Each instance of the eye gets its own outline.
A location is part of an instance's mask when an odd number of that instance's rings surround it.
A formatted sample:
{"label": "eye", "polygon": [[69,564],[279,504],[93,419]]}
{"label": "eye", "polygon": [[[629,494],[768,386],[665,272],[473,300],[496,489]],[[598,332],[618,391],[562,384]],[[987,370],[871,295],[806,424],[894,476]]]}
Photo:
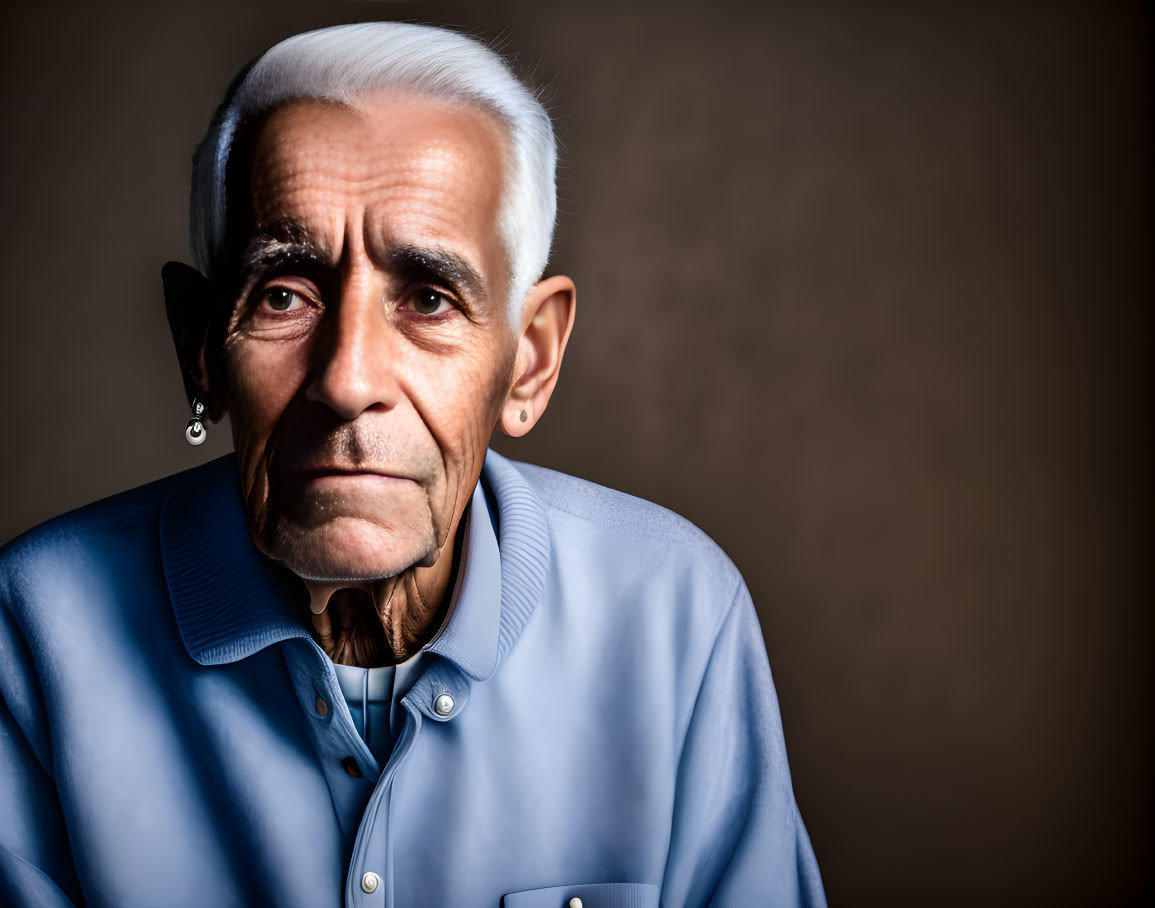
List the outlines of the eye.
{"label": "eye", "polygon": [[274,287],[262,292],[260,299],[267,304],[270,309],[277,312],[293,311],[302,308],[305,304],[301,296],[294,292],[284,288]]}
{"label": "eye", "polygon": [[413,311],[421,315],[429,316],[442,314],[453,307],[453,303],[447,295],[432,289],[421,289],[412,294],[409,299]]}

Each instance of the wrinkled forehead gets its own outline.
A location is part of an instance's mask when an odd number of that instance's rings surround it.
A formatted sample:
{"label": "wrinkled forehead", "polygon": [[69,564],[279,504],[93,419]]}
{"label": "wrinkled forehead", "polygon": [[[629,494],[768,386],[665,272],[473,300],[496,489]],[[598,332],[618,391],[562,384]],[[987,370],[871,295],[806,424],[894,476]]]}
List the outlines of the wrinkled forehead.
{"label": "wrinkled forehead", "polygon": [[254,136],[248,176],[253,228],[288,218],[308,225],[310,233],[329,246],[341,246],[351,232],[361,232],[366,243],[398,242],[451,244],[486,266],[505,258],[498,227],[508,161],[507,137],[499,120],[483,110],[463,103],[403,94],[379,93],[350,104],[311,99],[286,102],[265,115]]}

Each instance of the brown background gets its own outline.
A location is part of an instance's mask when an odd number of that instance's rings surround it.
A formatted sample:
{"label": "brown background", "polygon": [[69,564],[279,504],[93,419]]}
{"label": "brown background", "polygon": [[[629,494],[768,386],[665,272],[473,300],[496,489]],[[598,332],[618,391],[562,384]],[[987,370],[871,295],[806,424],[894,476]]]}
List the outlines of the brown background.
{"label": "brown background", "polygon": [[1149,11],[1140,3],[740,3],[282,2],[10,5],[1,22],[4,303],[0,323],[1,539],[78,505],[226,452],[226,427],[195,451],[181,439],[186,413],[159,292],[160,263],[186,255],[188,157],[233,71],[267,44],[304,28],[374,17],[459,24],[500,43],[545,90],[565,145],[555,266],[578,281],[579,323],[550,412],[531,437],[501,450],[661,502],[703,526],[742,568],[758,605],[783,712],[795,787],[833,902],[845,904],[1129,903],[1151,895],[1151,120]]}

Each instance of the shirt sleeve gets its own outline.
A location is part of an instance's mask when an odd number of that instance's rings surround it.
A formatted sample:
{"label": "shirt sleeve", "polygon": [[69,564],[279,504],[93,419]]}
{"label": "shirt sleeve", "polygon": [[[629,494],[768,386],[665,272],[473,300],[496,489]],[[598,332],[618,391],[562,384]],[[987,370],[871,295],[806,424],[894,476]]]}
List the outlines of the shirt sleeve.
{"label": "shirt sleeve", "polygon": [[814,853],[795,801],[788,766],[779,709],[757,614],[742,582],[717,635],[689,721],[678,769],[671,841],[663,882],[662,904],[682,906],[824,906],[826,902]]}
{"label": "shirt sleeve", "polygon": [[10,610],[0,601],[0,905],[66,908],[80,898],[58,792],[49,767],[51,763],[49,737],[44,719],[43,700],[32,667],[31,656]]}

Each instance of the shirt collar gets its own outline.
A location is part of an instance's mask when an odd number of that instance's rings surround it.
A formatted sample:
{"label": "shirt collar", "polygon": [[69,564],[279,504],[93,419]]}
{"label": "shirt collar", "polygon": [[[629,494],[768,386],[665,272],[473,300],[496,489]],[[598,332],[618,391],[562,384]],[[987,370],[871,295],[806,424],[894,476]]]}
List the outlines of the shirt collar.
{"label": "shirt collar", "polygon": [[496,532],[482,483],[475,487],[469,509],[454,591],[444,624],[435,638],[425,646],[423,650],[439,654],[459,665],[475,681],[487,677],[494,671],[498,652],[498,629],[500,618],[501,592],[501,562]]}
{"label": "shirt collar", "polygon": [[[180,635],[192,659],[205,666],[238,661],[274,643],[296,637],[310,637],[302,619],[304,587],[285,567],[261,554],[251,537],[240,491],[235,454],[230,454],[182,474],[165,500],[160,516],[160,545],[164,569]],[[515,642],[542,594],[550,558],[549,532],[543,504],[513,463],[489,450],[471,501],[470,515],[452,602],[444,627],[425,649],[451,661],[475,681],[491,676]]]}

